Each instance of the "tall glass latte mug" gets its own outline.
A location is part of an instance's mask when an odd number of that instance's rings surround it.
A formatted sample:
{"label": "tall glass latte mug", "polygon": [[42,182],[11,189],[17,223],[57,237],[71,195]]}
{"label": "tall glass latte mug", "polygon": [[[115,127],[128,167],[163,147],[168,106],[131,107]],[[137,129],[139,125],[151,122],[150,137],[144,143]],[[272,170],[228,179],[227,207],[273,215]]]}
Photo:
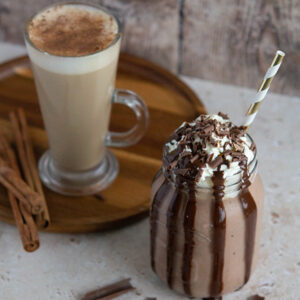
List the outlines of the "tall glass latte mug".
{"label": "tall glass latte mug", "polygon": [[[42,181],[48,187],[56,192],[68,195],[81,195],[92,194],[107,187],[117,176],[119,170],[117,158],[108,150],[106,146],[125,147],[137,143],[145,133],[148,123],[148,110],[142,99],[132,91],[116,89],[114,87],[121,40],[121,28],[119,20],[100,7],[77,3],[68,3],[54,6],[45,9],[31,18],[25,27],[25,40],[33,71],[41,109],[48,137],[50,148],[39,160],[39,170]],[[115,35],[111,42],[103,49],[96,48],[92,53],[81,55],[73,55],[66,51],[66,55],[58,55],[39,47],[37,42],[46,31],[40,29],[47,21],[57,17],[58,22],[63,22],[65,17],[78,18],[79,14],[91,15],[91,18],[99,16],[100,21],[110,22],[110,26],[115,26]],[[130,130],[126,132],[112,132],[108,130],[112,103],[124,104],[133,110],[136,116],[137,124]],[[43,22],[37,30],[30,32],[33,22]],[[93,34],[93,31],[87,28],[87,34]],[[46,46],[53,47],[51,39]],[[88,26],[89,22],[85,21],[81,26]],[[56,37],[56,43],[61,42]],[[64,36],[62,43],[67,40]],[[68,29],[68,23],[64,28]],[[81,27],[80,23],[75,25]],[[68,35],[67,31],[62,33]]]}

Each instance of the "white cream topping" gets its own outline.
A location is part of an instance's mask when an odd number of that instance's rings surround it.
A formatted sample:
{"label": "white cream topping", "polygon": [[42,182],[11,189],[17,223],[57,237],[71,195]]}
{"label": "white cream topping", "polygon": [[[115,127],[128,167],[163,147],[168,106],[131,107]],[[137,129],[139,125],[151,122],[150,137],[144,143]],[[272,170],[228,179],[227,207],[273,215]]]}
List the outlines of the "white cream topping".
{"label": "white cream topping", "polygon": [[[223,171],[223,177],[225,180],[225,185],[229,185],[235,183],[239,181],[241,177],[241,169],[238,161],[232,162],[232,155],[226,155],[226,159],[230,162],[229,167],[225,164],[221,164],[220,170]],[[213,154],[213,159],[214,159],[224,152],[224,145],[226,144],[225,150],[236,150],[232,148],[232,143],[228,136],[218,136],[214,133],[212,134],[213,139],[217,142],[216,146],[207,141],[206,146],[203,150],[209,155]],[[207,162],[204,168],[202,174],[197,183],[196,183],[198,187],[213,187],[212,179],[215,169],[211,168]],[[239,145],[243,148],[243,154],[247,157],[247,161],[248,165],[254,159],[254,152],[250,149],[252,142],[248,136],[244,136],[239,139],[243,142]],[[211,119],[217,121],[217,131],[223,125],[227,125],[226,128],[230,129],[230,120],[227,120],[222,117],[218,115],[206,115],[206,119]],[[177,149],[180,142],[184,137],[183,136],[180,141],[173,140],[166,144],[167,150],[170,153]],[[195,138],[195,142],[203,142],[201,138],[196,135]],[[185,145],[185,150],[192,152],[192,149]],[[193,127],[197,124],[194,122],[188,124]],[[180,127],[181,129],[186,123],[185,121]],[[198,117],[197,121],[201,117]]]}

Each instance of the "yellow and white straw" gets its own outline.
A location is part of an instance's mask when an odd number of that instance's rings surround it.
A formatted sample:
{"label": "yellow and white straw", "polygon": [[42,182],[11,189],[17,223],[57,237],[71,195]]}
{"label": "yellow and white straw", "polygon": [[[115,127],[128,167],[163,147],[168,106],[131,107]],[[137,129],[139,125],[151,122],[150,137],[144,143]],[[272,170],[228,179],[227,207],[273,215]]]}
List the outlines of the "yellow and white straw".
{"label": "yellow and white straw", "polygon": [[250,106],[246,114],[246,119],[244,125],[247,129],[252,124],[253,120],[254,120],[259,108],[265,97],[270,87],[270,85],[280,66],[285,55],[286,54],[282,51],[278,50],[273,60],[271,65],[267,71],[255,97],[253,102]]}

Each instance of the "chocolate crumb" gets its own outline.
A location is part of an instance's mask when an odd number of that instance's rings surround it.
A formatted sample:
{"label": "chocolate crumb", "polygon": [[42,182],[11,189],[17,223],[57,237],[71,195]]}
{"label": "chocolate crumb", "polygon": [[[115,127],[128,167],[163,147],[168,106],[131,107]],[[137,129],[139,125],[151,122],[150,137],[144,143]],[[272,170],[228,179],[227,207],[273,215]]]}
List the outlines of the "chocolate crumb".
{"label": "chocolate crumb", "polygon": [[233,145],[235,149],[235,151],[243,152],[244,147],[243,147],[242,143],[241,143],[237,141],[238,142],[234,142]]}
{"label": "chocolate crumb", "polygon": [[279,214],[275,212],[272,212],[271,214],[273,218],[279,218]]}
{"label": "chocolate crumb", "polygon": [[250,150],[253,151],[255,151],[256,147],[255,143],[253,141],[250,147]]}
{"label": "chocolate crumb", "polygon": [[181,155],[181,159],[182,158],[186,156],[190,156],[191,154],[191,152],[187,151],[183,151]]}
{"label": "chocolate crumb", "polygon": [[218,116],[222,117],[224,120],[229,120],[229,119],[228,115],[223,113],[219,111],[218,114]]}
{"label": "chocolate crumb", "polygon": [[227,114],[220,112],[217,114],[223,118],[223,119],[228,120],[229,120],[229,118]]}
{"label": "chocolate crumb", "polygon": [[170,163],[168,168],[171,169],[173,169],[177,164],[178,160],[175,160],[171,163]]}
{"label": "chocolate crumb", "polygon": [[191,158],[190,162],[193,163],[199,158],[199,154],[197,154]]}
{"label": "chocolate crumb", "polygon": [[213,159],[214,154],[212,153],[208,156],[207,161],[209,164]]}
{"label": "chocolate crumb", "polygon": [[198,144],[194,143],[196,144],[193,144],[193,150],[192,148],[194,154],[195,153],[196,153],[198,148]]}
{"label": "chocolate crumb", "polygon": [[224,131],[217,131],[217,134],[220,136],[225,136],[230,134],[230,131],[226,130],[222,130]]}
{"label": "chocolate crumb", "polygon": [[263,300],[266,298],[261,296],[260,296],[256,294],[257,295],[253,295],[247,298],[247,300]]}
{"label": "chocolate crumb", "polygon": [[219,155],[219,156],[215,158],[212,162],[209,163],[209,166],[213,169],[217,168],[218,166],[222,164],[223,160],[223,157]]}
{"label": "chocolate crumb", "polygon": [[203,133],[206,135],[210,134],[208,135],[210,135],[214,129],[214,126],[211,124],[207,125],[204,129],[203,127]]}
{"label": "chocolate crumb", "polygon": [[187,174],[188,170],[189,169],[177,169],[176,172],[178,174],[184,176]]}
{"label": "chocolate crumb", "polygon": [[232,151],[231,154],[232,157],[237,158],[240,160],[241,158],[245,156],[242,152],[236,151]]}

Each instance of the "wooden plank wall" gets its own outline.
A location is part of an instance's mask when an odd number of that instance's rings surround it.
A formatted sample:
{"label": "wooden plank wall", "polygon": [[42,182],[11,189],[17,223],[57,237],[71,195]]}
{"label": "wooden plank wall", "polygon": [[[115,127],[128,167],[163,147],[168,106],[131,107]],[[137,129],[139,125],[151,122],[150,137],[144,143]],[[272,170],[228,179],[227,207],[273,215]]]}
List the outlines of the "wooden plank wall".
{"label": "wooden plank wall", "polygon": [[[228,0],[224,1],[218,0],[88,0],[85,2],[98,3],[107,7],[121,17],[124,25],[124,34],[122,50],[140,56],[144,57],[161,65],[176,73],[198,77],[203,79],[239,85],[253,88],[257,88],[262,77],[271,60],[274,53],[278,47],[288,53],[285,61],[272,87],[272,91],[300,96],[300,90],[297,85],[300,77],[300,0]],[[26,19],[36,11],[54,2],[50,0],[0,0],[0,40],[22,43],[22,26]]]}

